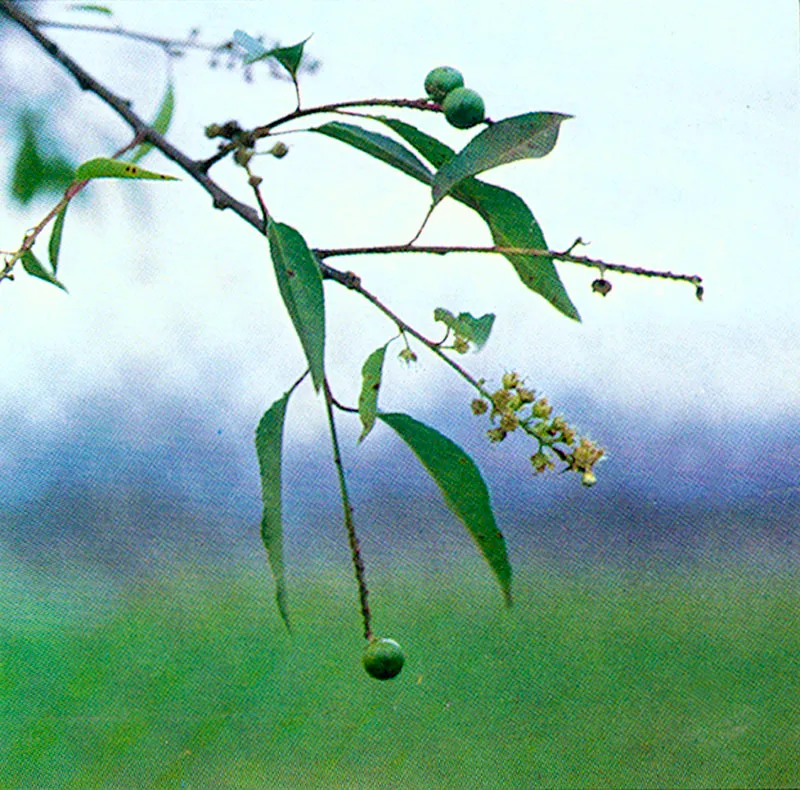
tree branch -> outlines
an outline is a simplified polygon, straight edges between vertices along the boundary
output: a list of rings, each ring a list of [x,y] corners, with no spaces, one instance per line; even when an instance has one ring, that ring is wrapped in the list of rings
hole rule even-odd
[[[576,256],[570,252],[577,245],[573,244],[567,251],[561,252],[544,249],[497,246],[488,247],[468,246],[421,246],[399,245],[326,249],[314,249],[315,254],[321,259],[337,256],[404,253],[423,253],[443,255],[450,253],[472,253],[515,254],[554,259],[598,269],[638,275],[639,276],[659,278],[688,282],[696,286],[700,285],[702,278],[698,275],[680,274],[669,271],[652,270],[612,263],[586,256]]]
[[[148,141],[195,180],[212,198],[214,208],[221,210],[230,209],[264,236],[265,232],[262,219],[254,208],[236,199],[208,176],[202,163],[190,158],[153,129],[131,109],[131,102],[119,97],[89,74],[75,61],[39,30],[36,22],[15,3],[10,0],[0,0],[0,10],[20,26],[56,61],[75,78],[81,88],[96,95],[130,125],[136,138],[142,141]],[[351,276],[321,262],[322,277],[346,284]]]

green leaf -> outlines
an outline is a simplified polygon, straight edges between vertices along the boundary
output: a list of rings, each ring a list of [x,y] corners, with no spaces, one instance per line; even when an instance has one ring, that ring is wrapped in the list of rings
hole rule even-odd
[[[78,11],[82,11],[98,13],[110,16],[114,13],[108,7],[94,4],[72,4],[69,10]]]
[[[259,465],[263,507],[261,523],[261,535],[276,586],[276,600],[279,612],[288,630],[291,630],[288,610],[283,558],[282,505],[281,493],[282,447],[286,408],[292,391],[290,389],[264,413],[256,429],[255,444]]]
[[[455,151],[444,143],[411,125],[397,119],[384,116],[370,116],[375,120],[379,121],[393,130],[410,144],[436,168],[440,168],[448,161],[455,156]]]
[[[163,136],[169,128],[174,111],[175,99],[173,84],[170,79],[155,118],[150,126],[158,133]],[[133,164],[139,161],[152,150],[153,145],[150,141],[145,141],[136,148],[130,160]]]
[[[474,179],[469,179],[462,182],[452,193],[452,197],[474,209],[488,224],[494,243],[501,247],[547,250],[548,246],[541,229],[527,205],[518,195],[506,189]],[[511,263],[524,285],[543,297],[562,313],[573,320],[581,321],[579,313],[569,297],[552,259],[548,256],[538,256],[514,253],[503,253],[504,257]]]
[[[363,441],[373,428],[376,417],[378,396],[381,383],[383,365],[387,348],[391,340],[383,346],[372,352],[365,362],[362,368],[362,385],[358,403],[359,414],[363,429],[358,441]]]
[[[248,53],[243,62],[249,64],[268,57],[274,57],[290,74],[294,80],[302,58],[304,46],[311,36],[297,44],[287,47],[279,47],[268,50],[256,39],[250,36],[246,32],[238,29],[234,31],[233,41]]]
[[[498,166],[522,159],[543,157],[555,147],[561,122],[573,116],[560,113],[534,112],[501,120],[495,123],[473,138],[462,151],[438,170],[433,180],[433,200],[435,205],[464,179]]]
[[[32,120],[25,115],[20,121],[21,142],[14,166],[11,185],[11,193],[16,200],[25,205],[30,202],[40,187],[43,175],[44,163],[38,147]]]
[[[49,258],[54,274],[57,272],[59,254],[66,212],[69,204],[65,203],[58,213],[55,220],[48,246]]]
[[[267,234],[276,277],[283,300],[301,343],[307,359],[315,389],[319,391],[324,379],[325,316],[322,277],[318,261],[309,249],[300,233],[286,224],[277,223],[270,219],[268,223]]]
[[[26,112],[21,114],[18,123],[18,132],[20,144],[12,172],[11,187],[11,198],[26,206],[37,194],[54,193],[62,193],[73,180],[74,168],[56,149],[57,143],[41,139],[42,122],[34,113]],[[42,154],[43,149],[50,151],[51,155],[47,158]]]
[[[75,181],[82,181],[101,178],[144,179],[155,180],[181,180],[175,177],[146,170],[134,164],[123,161],[101,157],[92,159],[80,165],[75,174]]]
[[[309,130],[320,133],[345,143],[366,153],[419,180],[428,185],[432,183],[433,175],[429,169],[409,150],[394,140],[384,135],[366,130],[358,126],[346,123],[336,122],[331,122]]]
[[[287,47],[279,47],[271,50],[268,54],[276,58],[281,65],[289,72],[293,79],[296,78],[297,73],[303,54],[304,46],[311,37],[311,35],[297,44]]]
[[[19,259],[25,271],[32,276],[43,280],[58,287],[66,292],[68,291],[63,284],[51,273],[47,270],[30,250],[26,250]]]
[[[244,62],[249,64],[266,57],[271,53],[260,42],[243,31],[238,29],[234,31],[233,39],[235,43],[247,52]]]
[[[457,445],[434,429],[402,413],[378,413],[378,418],[395,430],[415,454],[443,493],[446,503],[468,530],[498,580],[507,605],[511,605],[511,569],[507,555],[504,538],[496,525],[486,484],[472,459]]]
[[[499,246],[547,250],[548,247],[541,229],[525,202],[513,192],[481,181],[475,178],[469,178],[461,182],[451,193],[451,197],[475,210],[486,222],[491,232],[494,243]],[[504,257],[511,263],[524,285],[542,296],[561,312],[574,320],[580,321],[580,315],[567,294],[552,258],[510,253],[504,253]],[[455,156],[455,152],[443,143],[410,125],[396,119],[379,117],[380,121],[391,128],[411,145],[435,167],[439,169]]]
[[[486,314],[479,318],[473,317],[470,313],[462,312],[457,317],[449,311],[443,308],[436,308],[434,312],[434,320],[442,322],[457,335],[475,344],[476,348],[480,350],[488,340],[495,318],[495,314]]]

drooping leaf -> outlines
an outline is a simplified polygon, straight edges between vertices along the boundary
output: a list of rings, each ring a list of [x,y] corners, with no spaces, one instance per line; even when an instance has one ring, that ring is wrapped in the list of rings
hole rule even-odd
[[[378,413],[378,418],[396,431],[418,458],[442,492],[447,504],[468,530],[498,580],[507,605],[512,604],[511,587],[512,572],[508,559],[504,539],[496,524],[487,487],[473,460],[452,441],[434,429],[403,413]]]
[[[525,202],[516,194],[503,188],[483,182],[475,178],[468,178],[461,182],[451,193],[451,197],[475,210],[488,225],[496,246],[548,250],[542,230]],[[512,264],[524,285],[542,296],[561,312],[572,319],[580,321],[580,315],[568,295],[554,264],[552,258],[504,252],[504,256]],[[410,125],[396,119],[380,117],[378,119],[403,138],[436,168],[441,168],[455,156],[455,152],[445,144]]]
[[[94,4],[72,4],[69,10],[78,11],[82,11],[98,13],[109,16],[113,15],[112,10],[105,6]]]
[[[516,194],[503,188],[475,179],[464,180],[451,194],[454,198],[474,209],[488,224],[494,243],[500,247],[543,250],[548,249],[543,233],[526,203]],[[551,257],[514,253],[503,253],[504,257],[511,263],[524,285],[542,296],[562,313],[573,320],[581,321],[579,312],[569,297]]]
[[[175,103],[175,95],[171,79],[168,84],[157,113],[151,125],[156,132],[163,136],[167,131],[170,125],[173,115]],[[145,141],[136,148],[130,160],[133,163],[138,162],[152,150],[153,145],[150,141]]]
[[[433,200],[435,205],[464,179],[507,163],[527,158],[540,158],[549,153],[555,145],[561,123],[572,116],[560,113],[544,112],[534,112],[501,120],[490,126],[470,141],[463,150],[438,170],[433,180]]]
[[[25,205],[31,200],[41,185],[44,163],[38,147],[32,124],[24,118],[20,122],[21,139],[20,145],[14,167],[11,186],[11,193],[16,200]]]
[[[488,340],[495,318],[495,314],[486,314],[477,319],[469,313],[463,312],[456,317],[453,313],[443,308],[436,308],[434,312],[434,320],[442,322],[457,335],[475,344],[476,348],[480,350]]]
[[[373,428],[376,417],[378,396],[381,383],[383,365],[387,348],[389,343],[385,344],[371,353],[362,367],[362,385],[358,402],[359,414],[363,429],[358,441],[363,441]]]
[[[291,630],[288,611],[287,594],[284,573],[282,515],[282,446],[286,409],[291,393],[291,389],[274,403],[263,415],[256,429],[255,443],[260,473],[263,509],[261,523],[261,534],[276,587],[276,601],[278,609],[287,629]]]
[[[65,203],[58,213],[55,219],[48,246],[49,258],[54,274],[57,272],[58,264],[58,260],[66,212],[69,204]]]
[[[73,180],[74,168],[58,150],[57,141],[40,140],[42,121],[34,113],[26,112],[20,115],[18,123],[19,147],[12,173],[11,186],[11,198],[25,206],[38,194],[62,193]],[[45,149],[49,155],[45,157]]]
[[[53,273],[49,272],[30,250],[26,250],[20,258],[20,262],[27,273],[32,276],[43,280],[58,287],[66,292],[67,290],[63,284],[55,277]]]
[[[322,276],[318,261],[309,249],[301,234],[293,228],[285,224],[269,220],[267,232],[271,255],[280,292],[303,348],[310,370],[315,389],[319,391],[324,379],[325,315]]]
[[[396,141],[384,135],[366,130],[353,124],[338,122],[330,122],[310,130],[323,134],[352,146],[427,184],[432,183],[433,175],[429,169],[410,151]]]
[[[102,178],[141,179],[156,180],[181,180],[176,177],[149,171],[129,162],[100,157],[85,162],[79,166],[75,174],[75,181],[81,181]]]
[[[296,78],[298,68],[302,59],[305,44],[312,37],[310,36],[297,44],[287,47],[281,47],[275,48],[268,53],[276,59],[289,73],[293,79]]]

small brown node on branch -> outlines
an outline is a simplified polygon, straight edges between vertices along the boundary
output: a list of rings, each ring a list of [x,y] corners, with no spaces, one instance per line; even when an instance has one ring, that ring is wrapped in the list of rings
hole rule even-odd
[[[610,282],[602,277],[593,281],[591,287],[593,292],[601,294],[604,298],[612,290],[612,286]]]
[[[346,288],[353,289],[357,289],[361,287],[361,279],[355,272],[349,271],[344,273],[344,284]]]
[[[696,284],[696,297],[698,301],[702,301],[703,300],[704,292],[704,288],[702,285],[698,284],[697,286]]]

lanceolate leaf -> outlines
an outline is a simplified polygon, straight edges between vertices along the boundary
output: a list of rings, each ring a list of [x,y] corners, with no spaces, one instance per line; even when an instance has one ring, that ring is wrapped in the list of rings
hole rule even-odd
[[[290,226],[269,220],[267,234],[276,277],[283,300],[301,343],[308,362],[315,389],[319,391],[324,379],[325,318],[322,277],[318,262],[309,249],[301,234]]]
[[[432,183],[433,175],[429,169],[410,151],[396,141],[384,135],[366,130],[358,126],[346,123],[336,122],[331,122],[310,130],[326,135],[352,146],[427,184]]]
[[[75,181],[82,181],[101,178],[144,179],[153,180],[180,180],[176,177],[146,170],[134,164],[128,162],[106,158],[95,158],[80,165],[75,174]]]
[[[175,99],[173,86],[171,81],[169,81],[157,114],[151,125],[154,130],[163,136],[166,133],[170,125],[174,111]],[[137,147],[130,161],[134,163],[139,161],[152,150],[153,146],[148,140]]]
[[[472,459],[457,445],[434,429],[402,413],[378,413],[378,418],[395,430],[416,455],[441,490],[448,505],[467,528],[498,580],[507,605],[511,604],[511,582],[512,574],[503,537],[496,525],[486,484]]]
[[[451,194],[454,198],[474,209],[488,223],[494,243],[501,247],[544,250],[548,247],[541,229],[525,202],[513,192],[476,179],[464,180]],[[514,253],[503,253],[504,257],[510,262],[525,286],[542,296],[561,312],[573,320],[580,321],[580,315],[567,293],[552,259],[548,256],[538,256]]]
[[[276,584],[276,601],[280,614],[289,630],[290,626],[284,571],[283,554],[281,480],[282,458],[282,443],[286,409],[291,390],[273,404],[262,417],[256,429],[255,443],[260,472],[263,508],[261,523],[261,537],[267,553],[270,566]]]
[[[524,201],[513,192],[481,181],[475,178],[468,178],[463,181],[451,192],[451,196],[476,211],[488,224],[494,241],[497,246],[547,250],[547,245],[540,227]],[[530,289],[544,297],[556,308],[570,318],[580,321],[579,313],[570,299],[551,258],[520,254],[504,253],[504,257],[513,265],[523,283]],[[455,152],[443,143],[410,125],[396,119],[381,117],[377,119],[391,128],[411,145],[436,168],[440,168],[455,156]]]
[[[54,275],[57,271],[59,254],[66,212],[69,204],[65,204],[58,213],[55,220],[48,247],[49,254],[49,258],[53,271]]]
[[[381,383],[383,364],[388,343],[370,354],[362,368],[362,385],[358,403],[359,415],[362,423],[363,429],[358,441],[363,441],[373,428],[376,417],[378,396]]]
[[[56,286],[66,292],[67,290],[63,284],[51,273],[47,270],[30,250],[26,250],[19,259],[25,271],[30,275],[43,280]]]
[[[465,148],[437,171],[433,183],[433,200],[435,205],[460,182],[466,178],[507,163],[527,158],[540,158],[549,153],[555,145],[561,123],[572,116],[559,113],[535,112],[500,120],[486,129],[470,141]]]
[[[436,308],[434,312],[434,320],[442,322],[457,335],[462,337],[471,342],[480,350],[488,340],[495,318],[495,314],[487,314],[477,319],[469,313],[463,312],[456,317],[453,313],[443,308]]]
[[[108,7],[95,4],[72,4],[69,10],[92,12],[110,16],[113,12]]]

